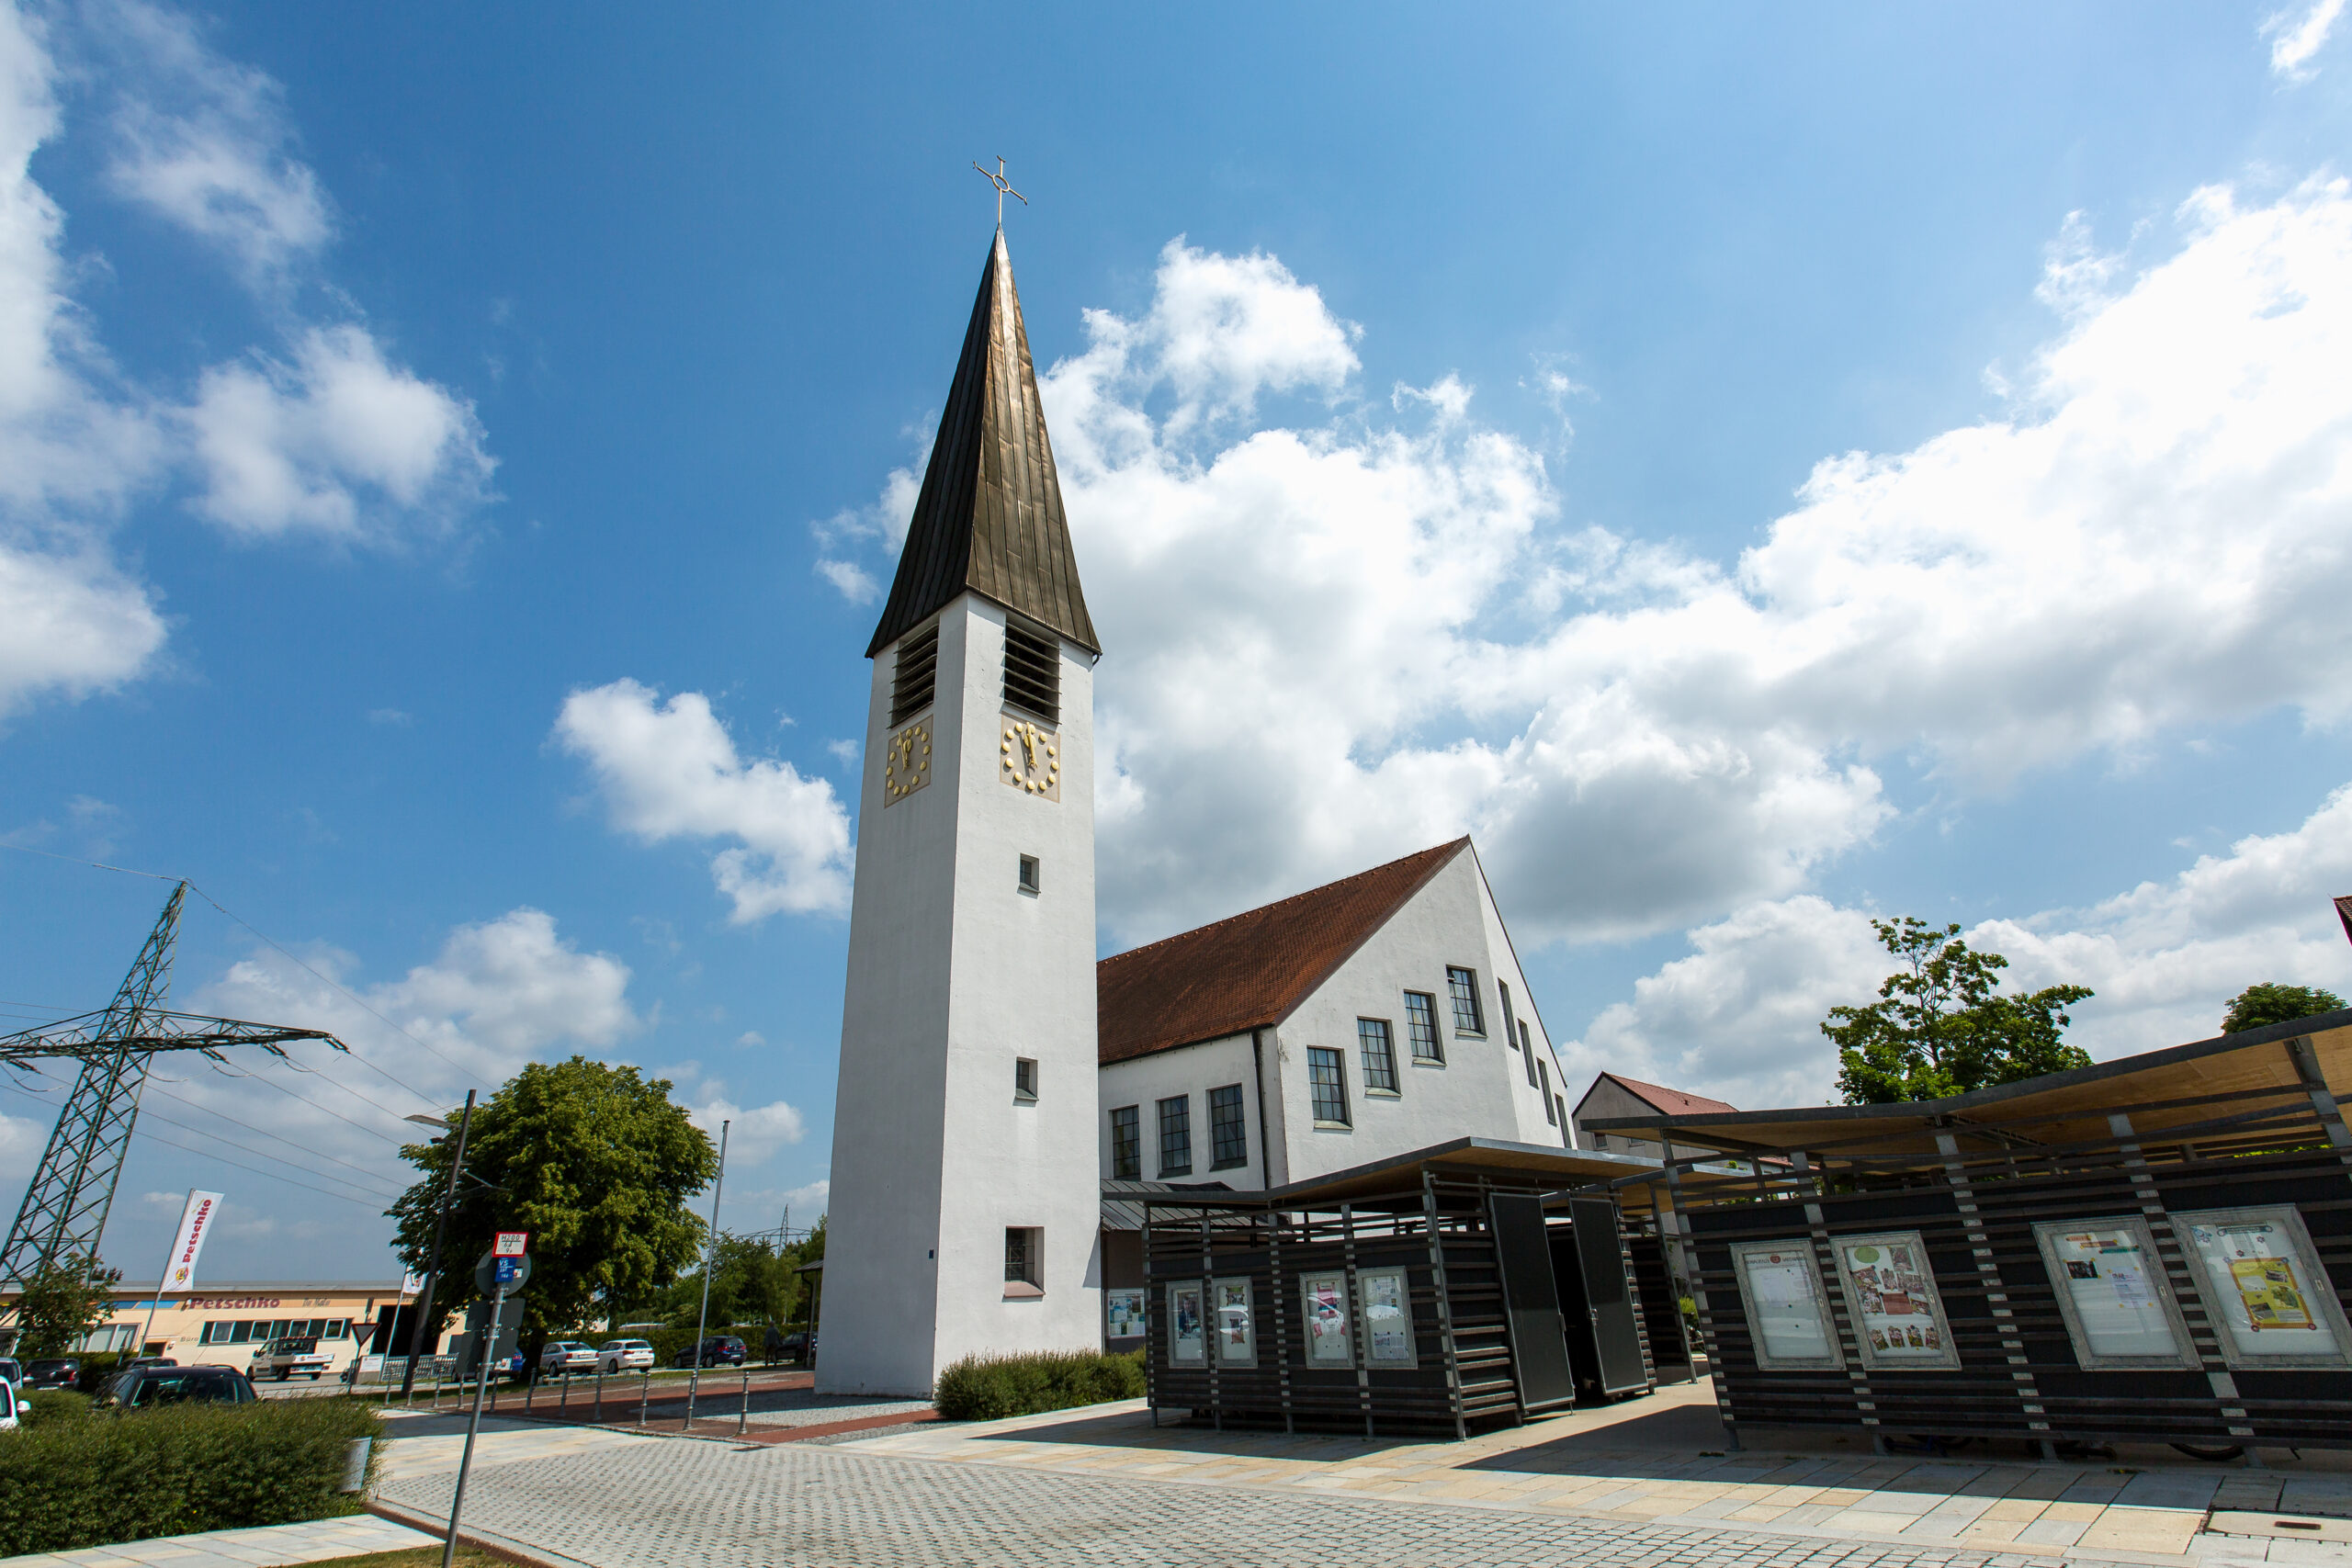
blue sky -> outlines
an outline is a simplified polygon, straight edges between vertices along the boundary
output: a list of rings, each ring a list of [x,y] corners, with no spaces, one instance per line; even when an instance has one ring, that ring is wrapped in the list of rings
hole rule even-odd
[[[0,1010],[22,1022],[104,1002],[164,891],[82,859],[191,877],[220,905],[191,902],[175,985],[180,1004],[336,1028],[366,1059],[258,1071],[279,1088],[175,1066],[130,1164],[107,1253],[143,1272],[191,1184],[228,1191],[215,1277],[379,1273],[399,1114],[577,1049],[661,1069],[706,1119],[738,1118],[729,1224],[806,1223],[823,1205],[867,637],[987,246],[992,202],[970,161],[1003,153],[1022,191],[1007,227],[1090,597],[1102,637],[1102,927],[1108,952],[1473,830],[1573,1081],[1603,1064],[1758,1105],[1821,1096],[1834,1070],[1813,1023],[1876,983],[1870,913],[1962,919],[2016,960],[2020,980],[2093,985],[2076,1034],[2103,1056],[2210,1033],[2226,997],[2257,978],[2352,987],[2326,896],[2352,891],[2352,30],[2337,5],[1828,9],[1326,14],[701,10],[650,24],[624,8],[158,6],[111,0],[11,13],[0,51]],[[0,1095],[0,1177],[30,1170],[54,1092]]]

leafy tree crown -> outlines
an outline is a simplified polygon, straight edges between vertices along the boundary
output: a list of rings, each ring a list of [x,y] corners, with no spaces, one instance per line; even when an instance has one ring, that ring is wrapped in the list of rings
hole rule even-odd
[[[2235,1033],[2343,1010],[2346,1004],[2337,995],[2325,989],[2266,982],[2250,986],[2230,1002],[2222,1027],[2222,1033]]]
[[[1882,1103],[1951,1097],[1978,1089],[2091,1065],[2086,1052],[2064,1043],[2061,1032],[2072,1021],[2064,1009],[2095,994],[2086,987],[2064,984],[2025,994],[2003,993],[1999,987],[2005,955],[1974,950],[1960,938],[1959,923],[1938,928],[1907,915],[1893,921],[1872,919],[1880,942],[1902,964],[1879,988],[1879,1001],[1863,1007],[1837,1006],[1820,1027],[1840,1054],[1839,1087],[1849,1103]]]

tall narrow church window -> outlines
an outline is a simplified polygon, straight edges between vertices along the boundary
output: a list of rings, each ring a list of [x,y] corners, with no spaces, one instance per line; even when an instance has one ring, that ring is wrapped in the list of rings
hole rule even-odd
[[[1550,1090],[1548,1065],[1540,1065],[1542,1080],[1539,1086],[1543,1095],[1547,1122],[1556,1126],[1560,1123]]]
[[[1130,1106],[1113,1110],[1110,1113],[1111,1122],[1113,1179],[1140,1179],[1139,1129],[1139,1106]]]
[[[1213,1143],[1213,1169],[1219,1170],[1240,1168],[1248,1163],[1243,1089],[1239,1084],[1213,1088],[1209,1092]]]
[[[1161,1179],[1191,1173],[1192,1166],[1189,1111],[1189,1095],[1162,1099],[1157,1102],[1159,1162],[1159,1175]]]
[[[894,662],[890,725],[893,728],[932,705],[935,694],[939,626],[935,623],[900,640]]]
[[[1399,1088],[1393,1049],[1391,1024],[1385,1020],[1360,1018],[1358,1021],[1359,1038],[1363,1065],[1363,1077],[1366,1092],[1396,1094]]]
[[[1343,1052],[1336,1048],[1308,1047],[1306,1051],[1314,1120],[1319,1124],[1344,1126],[1351,1125],[1345,1082]]]
[[[1059,723],[1060,660],[1058,634],[1015,615],[1007,615],[1004,665],[1004,700],[1051,723]]]
[[[1477,993],[1475,971],[1465,967],[1448,966],[1447,974],[1456,1034],[1483,1035],[1485,1031]]]
[[[1409,991],[1405,993],[1409,1046],[1414,1060],[1442,1064],[1444,1060],[1436,1019],[1434,997],[1429,994]]]

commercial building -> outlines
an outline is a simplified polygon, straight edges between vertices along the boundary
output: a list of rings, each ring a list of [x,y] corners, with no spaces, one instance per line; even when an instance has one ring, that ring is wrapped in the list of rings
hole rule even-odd
[[[369,1341],[389,1311],[413,1305],[416,1298],[393,1281],[224,1281],[190,1295],[158,1296],[153,1287],[121,1287],[111,1300],[109,1318],[70,1348],[77,1354],[136,1349],[139,1354],[167,1356],[184,1363],[214,1362],[243,1367],[254,1344],[287,1336],[316,1336],[320,1349],[333,1356],[331,1373],[339,1373],[361,1355],[377,1349]],[[13,1303],[16,1292],[0,1292],[0,1303]]]

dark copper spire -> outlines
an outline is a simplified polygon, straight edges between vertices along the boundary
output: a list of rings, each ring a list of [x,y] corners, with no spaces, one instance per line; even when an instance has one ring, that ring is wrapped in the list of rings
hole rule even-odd
[[[870,658],[968,590],[1042,624],[1094,654],[1101,651],[1082,595],[1007,250],[1001,229],[994,240],[890,593],[866,655]]]

